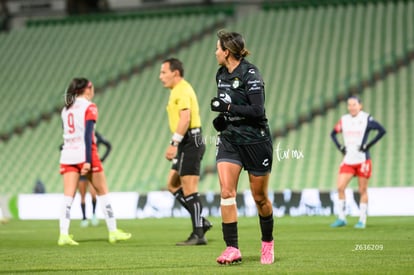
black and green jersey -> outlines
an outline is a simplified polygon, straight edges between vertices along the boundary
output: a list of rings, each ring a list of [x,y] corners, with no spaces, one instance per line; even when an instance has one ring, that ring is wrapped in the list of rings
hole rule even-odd
[[[223,113],[228,123],[227,129],[221,132],[221,138],[225,138],[233,144],[253,144],[269,140],[271,138],[264,107],[265,95],[264,82],[257,67],[242,58],[240,63],[232,73],[229,73],[225,66],[220,67],[216,75],[216,80],[218,91],[218,97],[231,104],[228,112]]]

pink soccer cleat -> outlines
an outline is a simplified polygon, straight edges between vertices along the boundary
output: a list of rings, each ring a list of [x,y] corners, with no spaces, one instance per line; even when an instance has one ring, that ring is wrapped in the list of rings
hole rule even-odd
[[[241,253],[240,250],[234,247],[228,246],[223,252],[216,260],[219,264],[226,264],[241,263],[242,259]]]
[[[272,264],[274,261],[274,240],[270,241],[272,242],[268,242],[262,241],[261,258],[261,264]]]

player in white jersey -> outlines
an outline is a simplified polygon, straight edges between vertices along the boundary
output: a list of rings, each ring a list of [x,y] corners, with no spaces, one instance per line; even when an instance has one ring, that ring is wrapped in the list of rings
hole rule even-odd
[[[98,116],[98,110],[96,105],[91,101],[94,95],[94,88],[91,82],[84,78],[74,78],[67,89],[65,96],[65,106],[61,113],[64,143],[61,151],[60,164],[60,172],[63,176],[64,188],[64,195],[61,215],[59,224],[60,228],[60,233],[58,245],[79,245],[69,234],[70,216],[70,212],[73,200],[77,189],[80,176],[87,176],[97,193],[105,218],[109,234],[109,242],[114,243],[121,240],[126,240],[130,238],[131,234],[118,229],[110,201],[108,187],[106,182],[106,178],[98,153],[94,133],[94,129]]]
[[[338,217],[335,222],[331,224],[331,227],[341,227],[346,225],[345,202],[345,189],[354,176],[358,177],[358,181],[360,198],[360,217],[358,223],[353,227],[364,229],[366,225],[368,198],[367,189],[372,167],[371,159],[368,151],[386,132],[384,128],[381,124],[374,120],[372,116],[362,110],[362,105],[360,100],[357,96],[352,96],[347,100],[348,108],[348,114],[343,115],[339,121],[335,126],[331,133],[331,137],[337,147],[344,155],[343,161],[340,166],[337,182],[338,198]],[[369,142],[368,137],[371,130],[376,130],[378,134]],[[342,133],[344,145],[339,142],[336,136],[338,133]]]

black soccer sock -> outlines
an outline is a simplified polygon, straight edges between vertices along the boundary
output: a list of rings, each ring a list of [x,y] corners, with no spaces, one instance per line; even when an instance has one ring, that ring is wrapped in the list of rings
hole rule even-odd
[[[262,241],[269,242],[273,240],[273,229],[274,225],[273,212],[272,214],[266,217],[263,217],[259,215],[260,226],[262,235]]]
[[[176,200],[189,212],[190,212],[187,204],[185,200],[182,188],[180,188],[174,193],[172,194],[174,195]]]
[[[226,246],[230,246],[234,247],[238,249],[238,233],[237,222],[232,222],[234,223],[222,223],[222,226],[223,238],[226,244]]]
[[[200,237],[203,237],[204,234],[203,229],[203,223],[201,215],[202,210],[202,206],[199,197],[199,193],[196,192],[186,197],[185,198],[186,203],[191,216],[193,231],[196,234]]]
[[[96,199],[92,199],[92,208],[93,214],[95,214],[97,201]]]
[[[83,220],[86,220],[86,214],[85,207],[86,209],[85,204],[86,203],[81,203],[81,208],[82,212]]]

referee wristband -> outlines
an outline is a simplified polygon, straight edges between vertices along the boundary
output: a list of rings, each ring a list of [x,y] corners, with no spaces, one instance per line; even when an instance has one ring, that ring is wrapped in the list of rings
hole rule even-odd
[[[184,136],[177,133],[174,133],[172,137],[172,141],[175,141],[179,143],[182,141]]]

